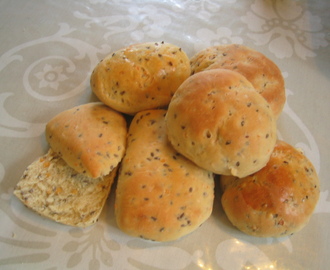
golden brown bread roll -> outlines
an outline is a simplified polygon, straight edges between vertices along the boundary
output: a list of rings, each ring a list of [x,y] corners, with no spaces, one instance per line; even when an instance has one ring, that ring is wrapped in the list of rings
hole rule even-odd
[[[115,212],[117,223],[120,229],[129,235],[157,241],[169,241],[177,239],[197,229],[211,214],[214,196],[214,182],[212,173],[198,167],[175,151],[167,140],[164,118],[166,110],[148,110],[136,114],[129,129],[127,150],[120,167],[116,192],[115,205]]]
[[[225,212],[231,223],[244,233],[255,236],[268,237],[278,237],[288,235],[298,231],[306,225],[311,216],[319,198],[320,186],[319,179],[311,162],[300,152],[292,146],[282,141],[278,141],[276,145],[269,161],[265,167],[259,171],[249,176],[240,179],[230,176],[221,176],[221,182],[224,192],[221,201]]]
[[[118,111],[129,114],[134,114],[140,111],[163,107],[167,106],[172,96],[178,87],[190,74],[190,66],[189,59],[182,49],[174,45],[167,43],[153,43],[134,44],[119,50],[103,59],[95,68],[91,76],[91,86],[92,90],[99,99],[107,105]]]
[[[79,173],[95,178],[109,174],[112,169],[116,167],[121,160],[124,154],[126,145],[127,125],[125,118],[119,113],[99,102],[80,105],[56,115],[46,126],[46,138],[51,148],[63,158],[65,162]]]
[[[168,137],[174,148],[183,155],[201,167],[217,174],[232,175],[243,177],[259,170],[267,163],[276,141],[276,120],[266,100],[257,93],[249,81],[239,73],[224,69],[215,69],[197,73],[188,78],[179,88],[170,102],[166,119]]]
[[[284,106],[286,100],[285,91],[284,80],[280,70],[274,62],[261,53],[245,46],[236,44],[231,44],[229,45],[220,45],[207,48],[199,52],[191,58],[191,64],[192,74],[205,70],[219,68],[229,69],[239,72],[249,80],[257,91],[259,93],[268,101],[277,119],[280,114]]]
[[[20,180],[16,186],[14,192],[15,196],[22,201],[22,203],[42,216],[46,217],[60,223],[73,226],[82,227],[86,227],[92,225],[97,221],[105,203],[111,188],[117,169],[115,167],[109,175],[97,178],[91,178],[83,174],[79,174],[66,164],[64,160],[51,149],[46,154],[38,159],[28,166]]]

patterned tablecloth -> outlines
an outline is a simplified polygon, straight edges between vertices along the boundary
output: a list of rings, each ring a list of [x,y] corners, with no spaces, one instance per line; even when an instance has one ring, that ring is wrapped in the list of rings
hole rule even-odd
[[[330,0],[221,0],[167,0],[157,1],[113,0],[51,1],[1,0],[0,5],[0,229],[0,269],[168,269],[222,269],[226,270],[253,269],[326,269],[330,264],[330,180],[330,136]],[[301,231],[291,236],[278,239],[250,237],[241,233],[231,226],[222,210],[218,190],[216,194],[213,215],[197,231],[177,241],[166,243],[158,243],[130,237],[122,233],[116,226],[113,210],[114,194],[112,193],[98,223],[90,228],[83,229],[61,225],[41,217],[25,207],[11,193],[27,165],[48,150],[44,134],[45,124],[56,114],[77,105],[97,100],[90,90],[89,81],[91,72],[100,59],[112,52],[127,45],[147,41],[165,41],[182,47],[189,57],[200,50],[212,45],[234,43],[243,44],[264,53],[280,67],[286,82],[287,103],[278,121],[278,137],[302,149],[313,163],[321,179],[321,193],[319,202],[309,224]]]

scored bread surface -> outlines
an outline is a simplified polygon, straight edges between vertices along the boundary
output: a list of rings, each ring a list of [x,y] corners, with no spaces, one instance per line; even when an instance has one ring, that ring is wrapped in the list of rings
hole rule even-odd
[[[277,119],[283,109],[286,100],[284,79],[280,70],[275,63],[260,52],[257,51],[242,45],[234,44],[230,44],[228,45],[221,45],[209,47],[199,52],[191,58],[191,64],[192,74],[205,70],[220,68],[233,70],[245,76],[252,84],[258,93],[260,93],[269,103]]]
[[[29,208],[43,216],[63,224],[80,227],[86,227],[94,224],[97,220],[101,212],[110,191],[117,169],[115,167],[109,175],[97,178],[91,178],[77,172],[67,165],[63,159],[50,149],[46,154],[38,159],[28,166],[14,190],[15,196],[19,199]]]
[[[190,74],[190,64],[189,59],[184,51],[180,48],[172,44],[161,42],[157,43],[147,42],[149,43],[134,44],[119,50],[105,57],[95,68],[91,76],[90,84],[92,90],[101,101],[118,111],[129,114],[134,114],[143,110],[158,108],[167,106],[172,96],[178,87]]]
[[[122,161],[118,178],[115,203],[115,211],[117,223],[120,229],[129,235],[157,241],[169,241],[177,239],[197,229],[211,214],[214,196],[214,182],[212,173],[198,167],[174,150],[167,139],[164,119],[166,110],[148,110],[135,115],[129,130],[127,151]]]
[[[230,70],[220,69],[214,69],[197,73],[188,78],[179,88],[170,102],[166,119],[167,131],[169,139],[175,149],[201,167],[217,174],[232,175],[244,177],[262,168],[268,161],[276,141],[276,121],[267,101],[255,91],[251,83],[239,73]]]
[[[278,141],[267,165],[259,171],[249,176],[240,179],[230,176],[221,176],[221,184],[224,191],[221,201],[225,212],[232,224],[245,233],[250,235],[264,237],[278,237],[292,234],[302,229],[308,222],[314,210],[319,198],[320,188],[319,180],[315,169],[310,161],[299,151],[289,144],[282,141]]]
[[[46,138],[51,148],[63,158],[67,164],[80,173],[86,174],[86,176],[95,178],[109,174],[120,162],[124,154],[126,145],[127,125],[126,121],[123,115],[116,111],[99,102],[80,105],[60,113],[50,120],[46,126]]]

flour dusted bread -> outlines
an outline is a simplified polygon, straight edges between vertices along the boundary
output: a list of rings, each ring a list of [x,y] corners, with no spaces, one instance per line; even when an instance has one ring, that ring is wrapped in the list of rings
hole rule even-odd
[[[168,137],[175,149],[201,167],[217,174],[232,175],[243,177],[259,170],[267,163],[276,141],[276,121],[267,101],[257,93],[249,81],[239,73],[224,69],[215,69],[197,73],[188,78],[179,88],[170,102],[166,119]]]
[[[292,146],[282,141],[278,141],[276,145],[269,161],[265,167],[259,171],[244,178],[240,179],[230,176],[222,176],[221,180],[224,191],[222,198],[222,202],[223,208],[229,220],[240,230],[250,235],[265,237],[276,237],[288,235],[298,231],[306,225],[312,214],[319,198],[319,180],[316,172],[311,162],[299,151]]]
[[[121,160],[124,154],[126,145],[127,125],[124,116],[103,104],[98,102],[80,105],[60,113],[50,120],[46,126],[46,138],[51,148],[63,158],[68,165],[78,172],[90,177],[97,178],[109,174],[113,168],[115,168]]]
[[[14,192],[15,196],[19,199],[29,208],[41,215],[60,223],[73,226],[86,227],[95,223],[99,216],[105,203],[111,188],[117,169],[115,167],[109,175],[94,179],[82,174],[79,174],[66,164],[62,158],[50,149],[48,153],[38,159],[28,166],[20,180],[16,186]]]
[[[260,93],[269,103],[277,119],[280,114],[284,106],[286,100],[284,80],[280,70],[274,62],[261,53],[245,46],[236,44],[231,44],[229,45],[220,45],[207,48],[199,52],[191,58],[191,64],[192,74],[205,70],[210,69],[220,68],[233,70],[239,72],[250,81],[258,93]]]
[[[127,151],[121,165],[117,186],[115,202],[115,211],[117,223],[120,229],[129,235],[157,241],[169,241],[177,239],[197,229],[211,214],[214,196],[214,182],[212,173],[198,167],[175,151],[167,140],[164,118],[166,110],[148,110],[137,114],[132,121],[129,131]]]
[[[190,74],[190,66],[189,59],[184,51],[180,48],[172,44],[162,42],[156,43],[148,43],[134,44],[121,49],[106,57],[96,66],[91,76],[91,87],[96,96],[104,103],[118,111],[129,114],[134,114],[142,110],[158,108],[167,106],[172,96],[178,87]]]

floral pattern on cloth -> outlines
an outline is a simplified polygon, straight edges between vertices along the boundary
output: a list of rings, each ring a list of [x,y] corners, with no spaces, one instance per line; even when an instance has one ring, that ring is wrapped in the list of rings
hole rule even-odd
[[[247,34],[258,46],[267,45],[270,52],[274,53],[276,57],[281,59],[291,57],[295,55],[305,60],[310,57],[315,57],[318,49],[329,45],[319,16],[314,15],[309,11],[303,8],[301,2],[289,1],[256,0],[251,6],[251,10],[246,13],[241,19],[247,25],[250,32]]]

